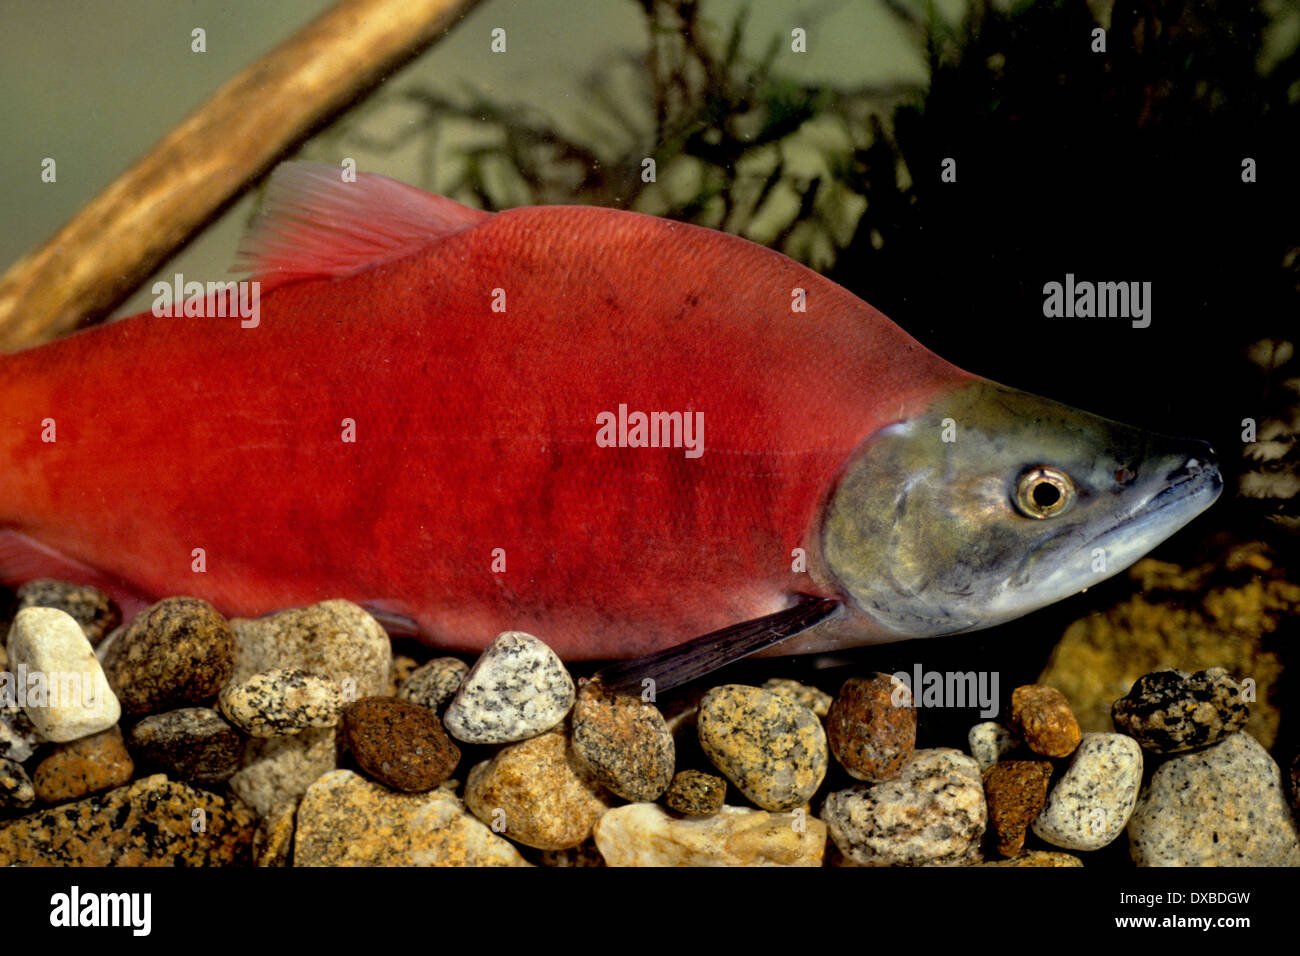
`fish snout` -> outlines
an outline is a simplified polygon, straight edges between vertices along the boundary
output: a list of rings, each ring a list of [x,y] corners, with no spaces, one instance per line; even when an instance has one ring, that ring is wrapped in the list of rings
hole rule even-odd
[[[1181,485],[1187,482],[1195,482],[1213,491],[1216,497],[1222,486],[1222,478],[1219,465],[1219,459],[1213,447],[1205,441],[1190,440],[1185,442],[1181,454],[1181,459],[1167,475],[1166,480],[1171,487]]]

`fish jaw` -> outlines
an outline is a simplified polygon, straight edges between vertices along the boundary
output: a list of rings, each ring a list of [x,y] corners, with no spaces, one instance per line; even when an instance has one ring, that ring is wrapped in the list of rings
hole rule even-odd
[[[1159,436],[984,380],[977,380],[948,391],[917,416],[886,426],[865,442],[843,474],[827,506],[820,532],[822,563],[859,615],[859,623],[839,622],[836,644],[850,643],[854,626],[862,631],[862,642],[919,637],[964,633],[1003,623],[1072,595],[1123,570],[1211,506],[1223,485],[1213,450],[1206,443]],[[1036,503],[1017,498],[1044,469],[1065,482],[1060,513],[1040,516]]]

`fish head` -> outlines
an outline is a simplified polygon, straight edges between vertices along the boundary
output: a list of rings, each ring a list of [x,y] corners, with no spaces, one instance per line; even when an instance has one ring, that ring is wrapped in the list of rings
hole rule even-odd
[[[959,633],[1000,624],[1071,595],[1125,569],[1212,504],[1223,486],[1213,449],[1203,442],[1163,437],[985,380],[974,379],[954,388],[905,419],[884,427],[857,448],[828,502],[820,531],[823,564],[844,596],[895,639]]]

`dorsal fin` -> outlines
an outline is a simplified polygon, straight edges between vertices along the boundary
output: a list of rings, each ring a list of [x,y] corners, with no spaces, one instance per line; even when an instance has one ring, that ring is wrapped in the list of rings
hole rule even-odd
[[[321,163],[298,161],[281,164],[271,175],[261,215],[248,232],[239,248],[233,270],[251,272],[263,288],[308,278],[347,276],[409,255],[438,240],[476,226],[492,215],[376,174],[358,173],[354,182],[344,182],[339,167]]]

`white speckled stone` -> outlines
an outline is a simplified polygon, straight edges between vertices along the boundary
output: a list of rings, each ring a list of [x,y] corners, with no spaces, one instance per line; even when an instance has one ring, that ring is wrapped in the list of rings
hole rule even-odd
[[[987,822],[987,810],[980,772],[974,759],[950,748],[917,750],[896,778],[881,783],[860,785],[828,795],[821,814],[838,849],[849,861],[863,865],[967,865],[979,861],[979,843]]]
[[[67,742],[105,730],[116,724],[121,715],[120,703],[110,687],[92,646],[78,622],[65,612],[53,608],[31,607],[18,611],[8,636],[9,682],[0,685],[0,697],[8,698],[19,691],[18,681],[25,677],[25,691],[28,698],[23,708],[36,731],[48,741]],[[42,674],[46,695],[43,701],[31,699],[35,688],[31,675]]]
[[[998,762],[1018,744],[1018,740],[1009,730],[999,723],[989,721],[972,726],[968,734],[968,747],[979,768],[981,773]]]
[[[222,691],[219,700],[222,712],[231,723],[252,737],[272,737],[296,734],[310,728],[331,727],[338,723],[343,704],[340,687],[336,682],[312,675],[299,668],[289,667],[275,669],[226,686]]]
[[[1212,746],[1168,758],[1155,772],[1139,799],[1128,826],[1131,858],[1142,866],[1300,866],[1300,844],[1295,823],[1284,796],[1280,769],[1265,749],[1247,732],[1239,732]]]
[[[608,866],[821,866],[828,832],[823,822],[798,810],[790,814],[724,805],[715,816],[678,819],[654,803],[634,803],[607,811],[596,824],[594,834],[597,847]]]
[[[1050,792],[1044,808],[1032,825],[1033,832],[1049,843],[1066,849],[1093,850],[1106,846],[1122,833],[1136,803],[1143,775],[1143,753],[1137,741],[1127,735],[1112,733],[1086,733],[1072,757],[1068,769]]]
[[[574,682],[557,655],[541,640],[523,632],[503,632],[484,651],[466,677],[444,716],[445,727],[454,737],[469,743],[495,744],[515,742],[539,735],[559,724],[574,704],[576,692]]]

